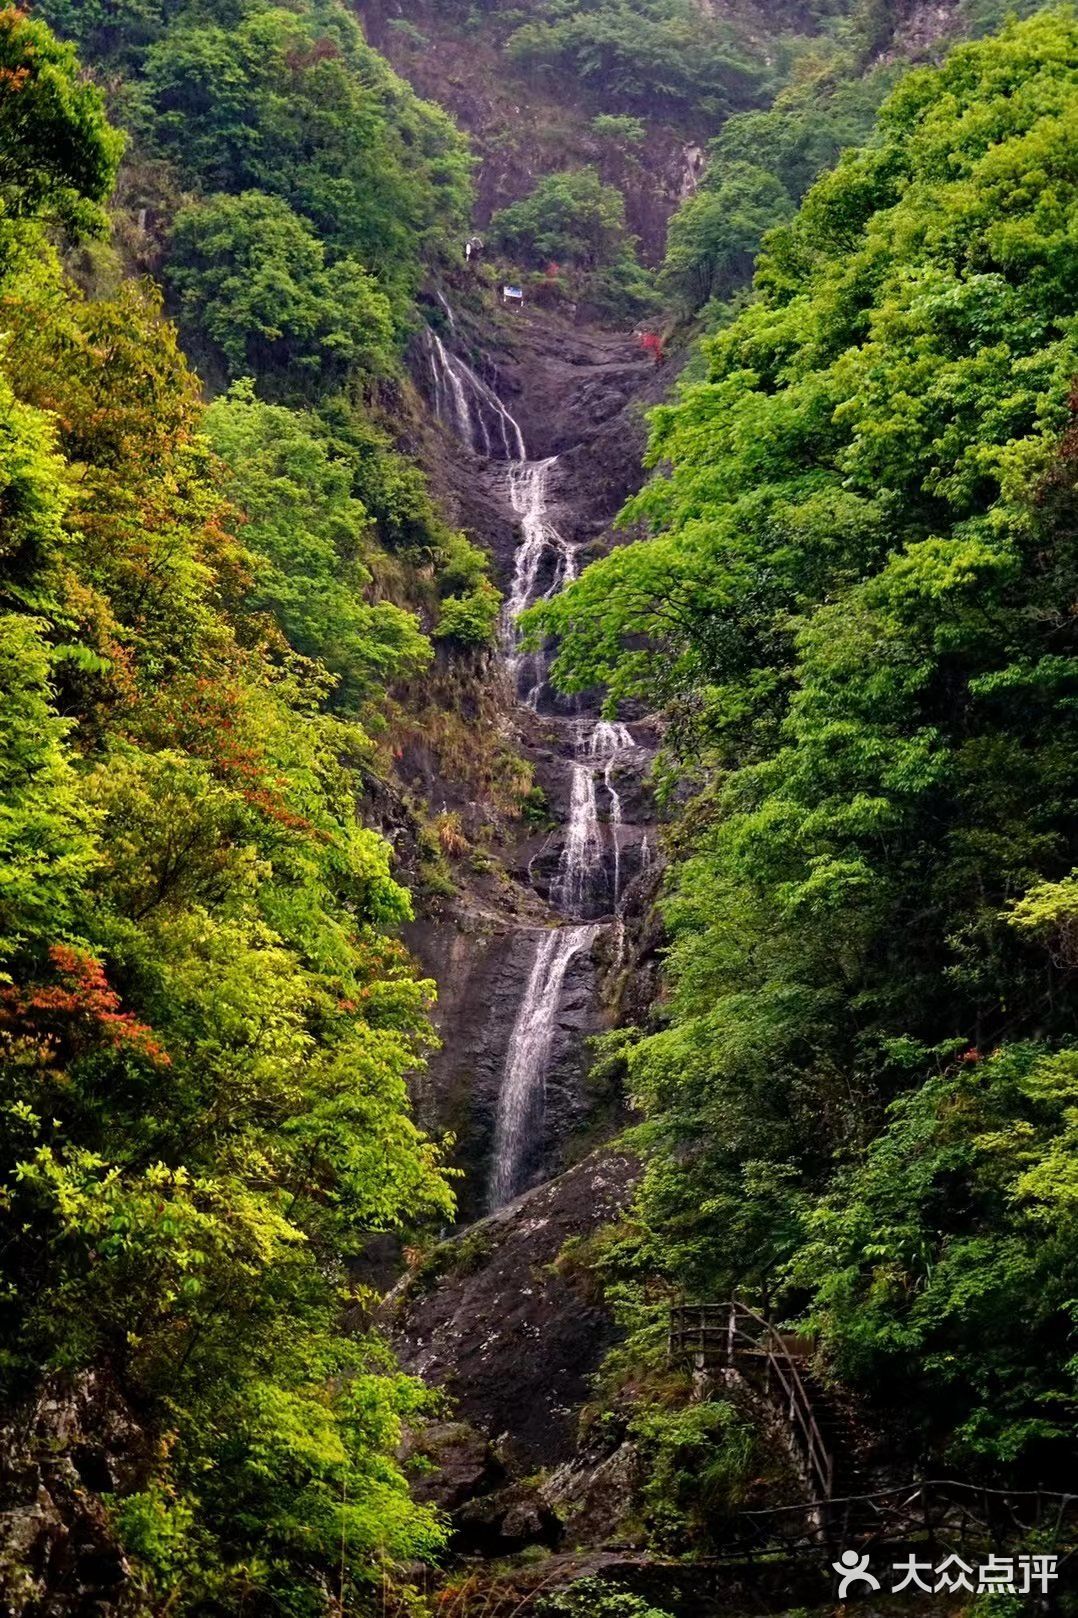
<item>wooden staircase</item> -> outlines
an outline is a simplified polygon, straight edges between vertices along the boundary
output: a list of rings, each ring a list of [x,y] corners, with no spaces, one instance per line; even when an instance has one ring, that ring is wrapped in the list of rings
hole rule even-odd
[[[682,1304],[670,1308],[669,1357],[696,1373],[734,1374],[768,1402],[786,1429],[807,1489],[803,1503],[742,1510],[731,1523],[726,1557],[831,1555],[837,1548],[922,1545],[949,1552],[965,1547],[980,1553],[1027,1547],[1051,1548],[1078,1560],[1078,1494],[992,1488],[955,1479],[913,1477],[903,1481],[872,1479],[862,1458],[872,1453],[871,1437],[841,1395],[823,1383],[811,1368],[809,1342],[780,1330],[737,1300],[714,1304]]]
[[[749,1307],[735,1300],[717,1304],[684,1304],[671,1307],[668,1344],[671,1361],[685,1363],[697,1374],[717,1369],[738,1373],[776,1407],[789,1432],[791,1444],[803,1467],[810,1492],[818,1501],[832,1499],[837,1475],[844,1481],[852,1466],[841,1446],[846,1434],[841,1413],[807,1368],[808,1345],[794,1334],[782,1333]]]

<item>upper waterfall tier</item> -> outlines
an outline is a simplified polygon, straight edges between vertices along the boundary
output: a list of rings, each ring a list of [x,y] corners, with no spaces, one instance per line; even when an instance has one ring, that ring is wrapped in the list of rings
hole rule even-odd
[[[493,391],[464,360],[447,349],[439,336],[431,328],[425,328],[424,340],[432,381],[434,407],[437,417],[477,454],[486,458],[525,461],[526,453],[523,437],[516,421]]]

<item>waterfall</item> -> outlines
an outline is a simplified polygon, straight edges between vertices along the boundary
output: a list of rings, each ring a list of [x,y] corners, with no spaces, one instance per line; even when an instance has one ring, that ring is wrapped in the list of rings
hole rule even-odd
[[[621,848],[622,806],[614,775],[616,765],[637,747],[626,725],[602,720],[548,718],[571,741],[569,810],[557,869],[550,886],[550,903],[564,923],[538,936],[535,956],[512,1029],[497,1100],[488,1204],[494,1210],[519,1194],[542,1134],[545,1090],[566,974],[573,959],[591,946],[602,927],[588,917],[610,913],[606,840],[612,844],[613,919],[620,961],[623,927],[621,916]],[[459,356],[449,351],[435,332],[428,330],[425,338],[436,417],[480,457],[505,463],[504,498],[521,531],[502,623],[503,652],[519,702],[537,713],[548,671],[544,652],[521,653],[516,620],[527,607],[552,596],[578,576],[578,547],[565,538],[551,519],[552,487],[557,474],[558,456],[529,460],[520,427],[493,391]],[[608,825],[600,821],[599,779],[606,795]],[[439,294],[452,337],[457,329],[452,310]]]
[[[523,461],[525,457],[524,443],[518,424],[491,388],[457,355],[448,350],[437,333],[427,326],[424,330],[424,340],[432,379],[434,410],[439,421],[448,426],[474,451],[484,457]],[[452,313],[446,303],[446,308],[452,322]]]
[[[528,1149],[541,1128],[546,1076],[566,972],[574,957],[591,946],[599,930],[596,924],[556,928],[543,933],[539,938],[533,965],[511,1034],[497,1106],[489,1190],[490,1207],[497,1209],[520,1192]]]
[[[532,681],[521,697],[527,707],[536,709],[545,679],[545,669],[540,654],[522,654],[518,649],[516,621],[521,613],[538,599],[538,579],[545,559],[552,553],[554,558],[553,578],[543,597],[550,597],[577,576],[576,548],[567,542],[549,518],[549,493],[551,476],[559,458],[553,456],[538,462],[521,457],[509,466],[506,486],[509,504],[520,525],[522,540],[515,554],[513,578],[504,613],[504,636],[508,665],[515,689],[519,688],[521,671],[527,666]]]
[[[439,304],[446,316],[450,332],[454,338],[457,334],[457,326],[455,314],[444,295],[439,289],[435,294],[437,300]]]
[[[597,793],[596,772],[601,769],[608,803],[612,862],[613,912],[618,915],[621,898],[621,867],[620,830],[623,820],[621,801],[612,774],[627,752],[636,751],[633,738],[626,725],[599,720],[587,731],[577,733],[576,756],[572,763],[569,814],[559,866],[551,887],[551,900],[565,913],[576,918],[585,915],[595,902],[597,887],[601,902],[606,899],[602,889],[604,840]]]
[[[603,844],[598,812],[594,769],[589,763],[574,759],[571,765],[571,784],[569,814],[557,872],[551,887],[551,901],[570,916],[581,916],[587,908],[593,891],[596,870],[601,871]]]
[[[589,750],[593,757],[605,759],[603,779],[608,798],[613,862],[613,907],[615,916],[620,916],[621,904],[621,829],[623,822],[621,798],[614,784],[613,771],[626,752],[635,751],[635,743],[631,733],[625,724],[600,720],[595,724],[590,737]]]

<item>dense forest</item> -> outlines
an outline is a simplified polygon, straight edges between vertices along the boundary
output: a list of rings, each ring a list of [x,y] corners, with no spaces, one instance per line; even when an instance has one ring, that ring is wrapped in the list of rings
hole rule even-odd
[[[809,1387],[849,1412],[875,1479],[949,1478],[1000,1490],[1069,1491],[1076,1455],[1078,967],[1077,491],[1078,21],[1072,8],[964,1],[922,39],[917,7],[838,0],[717,10],[685,0],[544,0],[514,8],[440,0],[353,8],[330,0],[45,0],[0,16],[0,1602],[16,1618],[431,1618],[682,1618],[807,1610],[797,1577],[700,1593],[686,1571],[733,1558],[738,1513],[813,1496],[761,1393],[671,1357],[671,1306],[738,1300],[786,1332]],[[531,1432],[525,1363],[534,1339],[563,1438]],[[557,1140],[524,1140],[503,1197],[507,1129],[543,1131],[569,1090]],[[965,1610],[1009,1615],[1017,1601],[970,1590]],[[447,1298],[457,1361],[429,1323]]]
[[[430,986],[417,980],[389,931],[410,909],[390,870],[388,846],[358,816],[357,787],[373,758],[365,724],[393,678],[431,654],[413,614],[362,598],[371,525],[353,474],[345,415],[339,453],[329,423],[234,392],[204,415],[195,381],[151,288],[127,281],[110,297],[85,297],[49,245],[57,230],[99,238],[122,144],[73,58],[38,20],[3,12],[4,596],[4,973],[3,1368],[10,1395],[29,1393],[42,1368],[100,1378],[83,1387],[101,1425],[129,1416],[145,1445],[137,1488],[121,1491],[112,1508],[144,1601],[233,1604],[253,1585],[297,1603],[335,1568],[369,1579],[375,1555],[417,1554],[438,1544],[438,1525],[412,1504],[392,1457],[398,1423],[422,1398],[373,1344],[340,1328],[344,1257],[356,1230],[450,1205],[436,1153],[407,1120],[405,1081],[427,1042]]]
[[[705,1297],[745,1288],[812,1326],[834,1371],[902,1412],[918,1439],[962,1465],[1067,1473],[1072,1457],[1074,1230],[1070,1224],[1076,1033],[1071,993],[1075,814],[1072,620],[1074,515],[1074,131],[1078,37],[1072,14],[1056,11],[954,52],[943,69],[910,72],[882,106],[872,137],[813,187],[793,220],[767,236],[750,304],[705,342],[707,374],[654,414],[650,458],[664,469],[623,513],[656,537],[618,549],[538,613],[538,626],[562,637],[557,669],[569,690],[601,681],[614,698],[645,698],[668,713],[667,787],[695,787],[679,819],[666,899],[670,995],[655,1033],[620,1037],[648,1161],[638,1263]]]

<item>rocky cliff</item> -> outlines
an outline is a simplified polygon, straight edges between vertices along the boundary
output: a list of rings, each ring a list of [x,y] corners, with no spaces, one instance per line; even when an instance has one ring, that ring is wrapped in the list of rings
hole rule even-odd
[[[423,1123],[455,1135],[461,1221],[466,1224],[487,1208],[498,1104],[522,1003],[544,931],[565,917],[598,925],[565,966],[543,1066],[543,1121],[526,1146],[522,1184],[536,1184],[565,1168],[590,1133],[592,1099],[586,1088],[587,1038],[612,1022],[626,956],[657,859],[654,809],[645,781],[657,734],[645,717],[597,731],[596,704],[557,698],[533,658],[515,662],[506,638],[501,659],[486,669],[486,682],[499,696],[491,718],[532,773],[535,813],[503,824],[484,845],[482,861],[456,867],[457,891],[430,903],[408,933],[409,944],[438,985],[437,1022],[442,1041],[416,1096]],[[463,278],[430,309],[442,335],[437,352],[427,337],[415,345],[413,371],[431,410],[421,449],[449,514],[489,547],[504,593],[535,597],[554,586],[567,557],[575,569],[610,541],[610,521],[640,478],[645,408],[660,395],[664,377],[627,334],[582,330],[556,312],[535,307],[504,313]],[[412,783],[434,806],[459,802],[452,785],[433,773],[429,757],[414,757]],[[538,536],[532,574],[521,586],[529,526],[539,522],[555,537]],[[576,835],[577,893],[563,904],[568,841]],[[529,506],[521,469],[542,468],[541,507]],[[507,411],[512,427],[499,420],[497,408]]]

